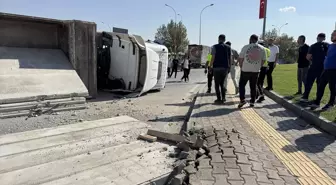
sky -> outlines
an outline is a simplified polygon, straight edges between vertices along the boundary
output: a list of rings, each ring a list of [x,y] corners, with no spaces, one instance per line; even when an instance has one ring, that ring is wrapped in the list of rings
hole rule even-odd
[[[153,40],[157,29],[160,25],[168,23],[170,19],[175,19],[174,11],[164,4],[167,4],[173,7],[178,14],[177,19],[185,24],[188,32],[188,38],[191,44],[198,44],[199,40],[200,11],[206,6],[213,3],[214,5],[204,10],[202,16],[202,44],[210,46],[217,43],[218,34],[225,34],[227,39],[232,42],[232,47],[239,50],[247,43],[251,34],[261,35],[264,21],[259,19],[259,4],[260,0],[95,0],[55,0],[51,1],[45,0],[0,0],[0,12],[19,14],[69,20],[74,19],[96,22],[98,31],[109,31],[110,27],[117,27],[129,29],[129,33],[140,35],[145,39],[149,39]],[[329,43],[331,32],[335,29],[336,15],[334,9],[336,2],[335,0],[268,0],[266,31],[288,23],[288,25],[282,27],[279,33],[285,33],[296,38],[300,35],[305,35],[307,38],[307,44],[315,43],[317,34],[321,32],[325,32]]]

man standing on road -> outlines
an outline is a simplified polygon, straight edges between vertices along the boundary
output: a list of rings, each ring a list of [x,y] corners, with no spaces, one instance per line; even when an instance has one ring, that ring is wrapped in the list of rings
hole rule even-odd
[[[266,46],[265,48],[265,44],[263,40],[259,40],[261,41],[258,41],[258,44],[264,47],[266,58],[266,60],[260,70],[259,77],[258,75],[257,88],[257,96],[258,100],[257,101],[258,103],[262,103],[265,99],[263,91],[263,87],[265,78],[267,73],[268,67],[267,57],[268,59],[270,56],[271,52]]]
[[[241,74],[239,84],[240,104],[239,102],[238,108],[242,107],[247,103],[245,99],[245,87],[247,83],[248,81],[249,83],[251,96],[250,105],[252,107],[254,107],[254,105],[257,93],[257,82],[260,69],[262,67],[266,60],[266,54],[263,46],[257,44],[258,40],[258,36],[256,35],[251,35],[250,40],[250,44],[244,46],[241,51],[238,61],[241,68]]]
[[[222,103],[226,101],[225,97],[226,93],[226,90],[224,86],[225,78],[226,78],[228,73],[229,67],[231,67],[231,49],[229,45],[224,44],[225,40],[225,35],[221,34],[218,38],[218,44],[214,45],[212,48],[212,56],[210,66],[211,69],[212,67],[215,83],[215,88],[217,99],[214,103]]]
[[[270,57],[268,59],[268,63],[267,80],[267,85],[266,90],[273,90],[273,83],[272,74],[277,63],[279,54],[279,47],[273,44],[274,40],[272,38],[268,40],[268,48],[270,49],[271,53]]]
[[[169,79],[171,76],[172,63],[172,59],[170,57],[168,63],[168,67],[167,71],[168,75],[167,75]]]
[[[170,76],[170,78],[173,74],[174,72],[175,74],[175,79],[177,75],[178,66],[179,62],[175,57],[172,62],[173,68],[172,66],[172,70]]]
[[[210,67],[211,60],[212,56],[210,52],[207,57],[207,63],[206,61],[205,71],[204,71],[207,76],[208,81],[207,82],[208,88],[207,93],[211,93],[212,83],[213,77],[213,73],[211,68]]]
[[[321,109],[323,110],[327,110],[333,107],[335,103],[336,89],[336,30],[334,30],[331,36],[331,38],[332,44],[330,44],[328,50],[327,55],[324,62],[324,70],[321,76],[319,81],[316,95],[316,99],[311,107],[314,109],[318,108],[320,105],[321,100],[324,94],[324,91],[327,84],[329,84],[330,93],[330,97],[329,102]]]
[[[305,91],[300,101],[303,102],[307,103],[311,89],[315,81],[316,81],[318,87],[320,77],[323,71],[324,65],[324,61],[327,54],[329,44],[325,42],[324,41],[326,37],[327,36],[323,33],[319,33],[317,37],[317,42],[314,44],[310,46],[307,56],[306,55],[307,60],[309,60],[311,64],[308,71],[305,84]]]
[[[309,47],[305,42],[306,39],[304,35],[300,35],[302,36],[299,36],[297,42],[299,45],[299,49],[298,53],[299,53],[297,64],[298,63],[297,77],[298,85],[298,90],[296,94],[297,95],[302,94],[302,83],[303,85],[306,81],[306,79],[310,63],[307,59],[306,57],[308,53]]]
[[[235,50],[231,48],[232,53],[231,54],[231,68],[230,66],[229,73],[231,74],[231,78],[235,87],[235,94],[238,94],[239,90],[238,89],[238,83],[236,77],[236,69],[237,63],[236,61],[238,60],[239,56],[238,52]],[[225,87],[227,90],[227,84],[228,78],[226,78],[225,81]],[[227,45],[231,47],[231,42],[227,41],[229,42],[226,42]]]

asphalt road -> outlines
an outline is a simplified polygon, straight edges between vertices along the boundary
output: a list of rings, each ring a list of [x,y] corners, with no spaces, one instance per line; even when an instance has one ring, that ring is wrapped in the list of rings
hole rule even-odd
[[[206,84],[206,76],[203,69],[191,69],[190,82],[181,82],[182,72],[178,72],[177,78],[168,78],[165,89],[157,92],[151,92],[137,98],[125,99],[118,99],[107,93],[100,93],[97,99],[87,101],[88,109],[76,111],[61,112],[61,113],[49,115],[44,115],[27,119],[25,117],[13,118],[0,120],[0,135],[19,132],[50,127],[55,127],[61,125],[71,124],[79,122],[108,118],[123,115],[127,115],[150,124],[155,128],[163,131],[174,132],[179,132],[184,121],[192,100],[191,96]]]

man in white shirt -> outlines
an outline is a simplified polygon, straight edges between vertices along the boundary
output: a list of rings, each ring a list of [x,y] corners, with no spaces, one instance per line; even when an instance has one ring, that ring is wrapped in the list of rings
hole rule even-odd
[[[232,53],[231,62],[231,66],[229,70],[230,75],[231,73],[231,78],[233,82],[233,84],[235,87],[235,94],[238,94],[239,92],[238,81],[236,75],[236,70],[237,62],[236,62],[239,57],[239,55],[237,51],[231,48]],[[224,85],[226,88],[227,90],[228,80],[228,76],[225,80]],[[231,47],[231,42],[228,41],[225,43]]]
[[[238,106],[238,109],[242,107],[247,103],[245,99],[245,87],[247,83],[248,82],[249,82],[251,98],[250,102],[250,106],[253,107],[256,99],[257,91],[257,82],[260,69],[262,67],[266,60],[266,55],[264,47],[258,44],[257,45],[258,40],[258,36],[254,34],[255,35],[251,35],[250,40],[250,44],[246,45],[242,48],[241,52],[239,55],[238,61],[241,68],[241,74],[239,84],[239,88],[240,102]]]
[[[279,52],[279,47],[273,44],[274,40],[272,38],[268,40],[268,48],[270,49],[271,53],[269,58],[268,59],[268,65],[269,67],[267,73],[267,85],[266,90],[273,90],[273,82],[272,75],[273,71],[276,66],[278,60]]]

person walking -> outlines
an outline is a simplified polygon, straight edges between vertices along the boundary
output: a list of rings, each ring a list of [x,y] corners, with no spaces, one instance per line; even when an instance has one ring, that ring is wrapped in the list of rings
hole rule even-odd
[[[189,83],[189,77],[191,70],[191,62],[189,58],[187,59],[188,61],[188,67],[187,80]]]
[[[257,98],[257,103],[262,103],[265,99],[263,91],[263,87],[265,78],[267,73],[268,68],[268,64],[267,60],[270,56],[271,52],[265,45],[264,41],[263,40],[259,40],[261,41],[258,41],[258,44],[264,47],[266,58],[266,60],[263,65],[260,69],[260,71],[257,82],[257,93],[256,100]]]
[[[179,62],[175,57],[172,62],[172,69],[170,77],[174,74],[172,73],[175,73],[175,79],[177,75],[178,65]]]
[[[168,66],[167,72],[168,74],[168,78],[172,77],[171,76],[172,63],[172,59],[170,58],[169,57]]]
[[[238,61],[241,68],[241,74],[239,84],[239,90],[240,102],[237,108],[241,108],[247,103],[245,99],[245,87],[247,84],[247,82],[249,82],[251,98],[250,102],[250,106],[254,108],[254,105],[257,93],[257,82],[260,69],[264,64],[266,60],[266,56],[264,48],[256,42],[258,42],[258,36],[254,34],[250,36],[250,44],[244,46],[240,52]]]
[[[310,46],[307,56],[306,55],[307,60],[309,60],[311,64],[308,70],[308,71],[305,84],[305,90],[303,95],[300,101],[306,103],[308,102],[309,95],[313,85],[316,80],[317,85],[317,87],[320,81],[320,77],[323,71],[324,67],[324,61],[327,54],[329,44],[325,42],[324,43],[326,36],[324,33],[320,33],[317,37],[317,42]]]
[[[335,105],[336,87],[336,31],[335,29],[332,33],[331,38],[332,44],[330,44],[328,50],[327,55],[324,62],[324,70],[320,78],[318,85],[316,96],[316,98],[311,106],[312,109],[317,109],[320,105],[321,100],[324,94],[324,91],[327,84],[329,84],[330,94],[329,102],[321,109],[323,110],[327,110],[331,108]]]
[[[225,35],[221,34],[218,38],[218,44],[217,44],[212,47],[210,68],[212,68],[215,82],[215,89],[217,98],[214,103],[224,103],[226,100],[225,96],[226,94],[226,90],[224,86],[225,79],[227,76],[229,68],[231,65],[231,47],[227,45],[224,43],[226,38]]]
[[[207,93],[211,93],[212,84],[213,78],[213,73],[211,68],[210,67],[211,60],[212,56],[210,52],[207,57],[207,60],[204,73],[207,74],[207,81],[208,79],[207,84],[208,86]]]
[[[302,84],[305,84],[308,71],[310,64],[309,60],[307,60],[306,56],[307,56],[309,48],[309,47],[305,42],[306,39],[304,35],[300,35],[302,36],[299,36],[297,42],[299,46],[298,53],[298,59],[297,64],[298,62],[297,76],[298,86],[298,90],[295,95],[299,95],[302,94]]]
[[[231,67],[229,69],[229,73],[231,76],[231,78],[233,82],[235,89],[235,94],[238,94],[239,90],[238,89],[238,84],[236,76],[236,69],[237,63],[236,61],[238,60],[239,56],[238,52],[236,50],[232,49],[231,44],[231,42],[227,41],[229,42],[226,42],[227,45],[231,47],[231,52],[232,50],[231,57]],[[225,85],[226,90],[227,88],[228,82],[228,78],[226,78],[224,83]]]
[[[187,59],[185,59],[182,65],[184,66],[182,66],[183,68],[183,75],[181,79],[182,82],[184,78],[185,83],[186,82],[188,78],[189,66],[189,60]]]
[[[273,83],[272,74],[277,64],[279,55],[279,47],[275,45],[274,46],[274,41],[272,38],[268,40],[268,48],[270,49],[271,53],[270,57],[268,58],[268,62],[267,79],[267,85],[266,90],[273,90]]]

